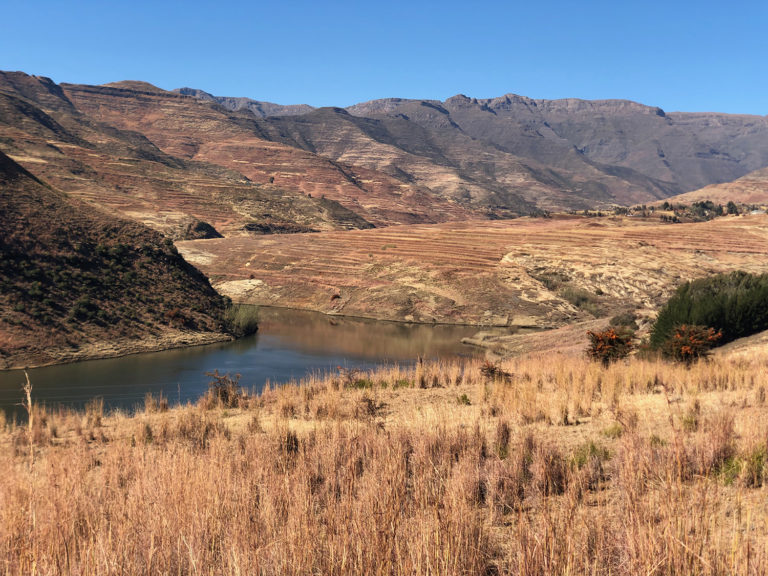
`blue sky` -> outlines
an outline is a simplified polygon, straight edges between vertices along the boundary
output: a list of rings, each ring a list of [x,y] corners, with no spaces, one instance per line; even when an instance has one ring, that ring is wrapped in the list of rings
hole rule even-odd
[[[515,1],[494,3],[402,1],[379,2],[224,2],[68,1],[0,0],[0,69],[49,76],[57,82],[97,84],[126,79],[145,80],[167,90],[187,85],[225,96],[243,96],[286,104],[299,103],[344,106],[374,98],[391,97],[444,99],[459,93],[480,98],[516,93],[536,98],[625,98],[673,110],[768,114],[768,2],[650,1]]]

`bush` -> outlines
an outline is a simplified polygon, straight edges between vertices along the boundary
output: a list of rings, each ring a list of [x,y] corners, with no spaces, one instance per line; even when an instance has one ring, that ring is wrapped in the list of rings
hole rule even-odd
[[[633,330],[637,330],[639,328],[635,314],[628,312],[623,312],[611,318],[610,322],[610,326],[617,327],[627,327]]]
[[[559,292],[559,296],[574,306],[596,317],[600,315],[599,302],[595,295],[585,290],[571,287],[566,287]]]
[[[633,336],[633,332],[625,327],[609,327],[607,330],[595,332],[589,330],[587,333],[590,343],[587,349],[587,354],[591,359],[602,362],[606,366],[617,360],[627,357],[633,348],[632,340]]]
[[[200,402],[203,407],[207,409],[211,409],[219,407],[228,408],[244,408],[248,406],[248,397],[242,389],[239,383],[240,374],[236,374],[232,377],[229,373],[219,374],[218,369],[212,372],[206,372],[206,376],[210,376],[209,388],[206,394],[201,398]]]
[[[650,343],[654,349],[661,349],[679,326],[703,326],[710,327],[723,334],[718,340],[720,345],[768,329],[768,274],[754,275],[739,271],[728,274],[721,274],[683,284],[663,307],[660,312],[651,334]]]
[[[235,337],[241,337],[256,333],[258,330],[259,314],[259,310],[257,306],[240,304],[233,304],[225,311],[225,321],[228,329]]]
[[[486,360],[480,368],[481,373],[486,379],[494,381],[510,382],[512,379],[512,374],[504,369],[499,365]]]
[[[671,337],[664,344],[662,348],[662,352],[666,357],[685,362],[689,364],[698,359],[708,356],[711,348],[715,347],[722,336],[722,332],[718,331],[711,327],[692,325],[681,325],[675,329]]]

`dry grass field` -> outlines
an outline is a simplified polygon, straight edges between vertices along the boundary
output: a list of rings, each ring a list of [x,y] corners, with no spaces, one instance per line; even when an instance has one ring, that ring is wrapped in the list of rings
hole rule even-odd
[[[768,215],[720,218],[710,222],[687,224],[662,224],[658,219],[561,217],[557,218],[453,222],[434,225],[391,226],[383,229],[249,238],[244,237],[181,242],[177,244],[184,257],[205,272],[217,289],[239,302],[310,309],[327,313],[405,321],[551,327],[603,317],[627,308],[649,318],[681,282],[706,275],[735,270],[763,273],[768,265]]]
[[[3,423],[0,438],[0,571],[7,574],[628,574],[765,574],[768,569],[768,469],[768,358],[743,352],[736,357],[722,356],[689,367],[635,358],[606,368],[579,358],[557,361],[545,356],[524,356],[496,365],[476,361],[383,368],[370,373],[340,372],[277,388],[249,397],[232,396],[226,407],[212,395],[196,404],[168,410],[162,399],[148,398],[144,410],[134,415],[104,415],[96,402],[84,414],[34,408],[31,426]]]

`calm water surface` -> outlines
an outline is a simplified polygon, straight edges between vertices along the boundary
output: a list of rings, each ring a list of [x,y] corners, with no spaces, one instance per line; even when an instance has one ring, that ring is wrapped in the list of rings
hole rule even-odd
[[[81,407],[91,398],[102,397],[108,409],[118,408],[131,410],[142,404],[146,393],[163,394],[172,404],[193,401],[206,391],[209,380],[205,372],[241,374],[240,385],[253,390],[260,390],[266,382],[283,383],[312,373],[337,372],[337,366],[367,368],[384,363],[412,364],[419,355],[428,358],[447,358],[479,354],[478,349],[460,343],[461,338],[477,333],[477,327],[413,325],[331,317],[316,313],[281,309],[260,308],[259,334],[235,342],[128,356],[115,359],[90,361],[28,370],[33,386],[33,400],[50,406],[63,405]],[[0,375],[0,407],[10,414],[23,412],[19,405],[24,374],[20,371],[2,371]]]

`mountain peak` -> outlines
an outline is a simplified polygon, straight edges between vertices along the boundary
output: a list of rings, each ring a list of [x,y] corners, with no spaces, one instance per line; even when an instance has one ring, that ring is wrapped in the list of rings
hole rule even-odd
[[[447,99],[444,103],[450,106],[468,106],[477,104],[477,98],[471,98],[463,94],[458,94]]]
[[[102,87],[116,88],[130,90],[139,92],[158,93],[165,93],[166,91],[150,83],[142,81],[124,80],[126,81],[121,81],[103,84]]]
[[[171,91],[182,95],[194,97],[202,100],[211,101],[215,101],[217,97],[205,91],[199,89],[187,87],[180,88],[176,88]]]

